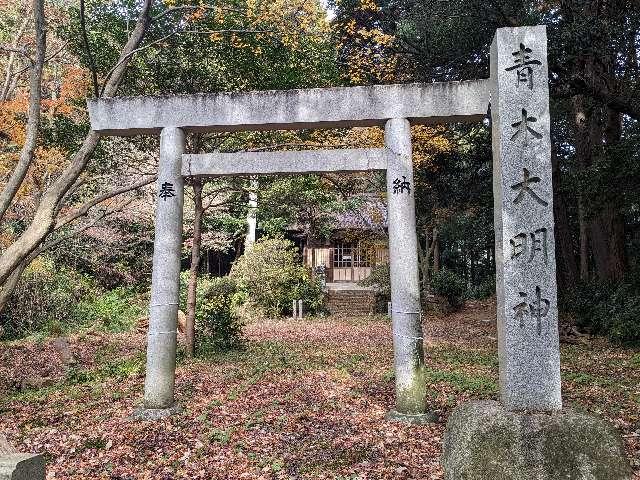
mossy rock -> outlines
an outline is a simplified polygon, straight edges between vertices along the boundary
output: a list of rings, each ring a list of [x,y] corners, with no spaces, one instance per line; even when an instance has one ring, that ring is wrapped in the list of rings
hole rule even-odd
[[[13,453],[0,456],[0,480],[45,480],[45,461],[43,455]]]
[[[443,465],[446,480],[630,480],[632,472],[625,455],[620,437],[615,429],[599,417],[568,409],[553,414],[508,412],[496,401],[473,401],[459,406],[452,414],[448,422],[444,439]]]

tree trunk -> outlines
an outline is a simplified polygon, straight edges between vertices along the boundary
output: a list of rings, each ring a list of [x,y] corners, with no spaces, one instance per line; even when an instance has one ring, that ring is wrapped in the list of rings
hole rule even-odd
[[[430,260],[429,262],[430,252],[430,239],[428,229],[425,229],[424,236],[425,234],[425,245],[424,249],[419,241],[418,244],[418,254],[420,278],[421,290],[425,296],[428,291],[429,283],[429,268]]]
[[[60,206],[66,194],[75,183],[85,168],[99,141],[99,135],[91,130],[87,135],[81,147],[72,158],[70,163],[61,174],[44,193],[37,208],[32,221],[24,232],[3,253],[0,257],[0,282],[5,289],[5,282],[14,270],[43,242],[53,229]],[[104,89],[104,96],[114,96],[124,76],[125,71],[134,51],[138,47],[144,36],[151,21],[150,12],[152,0],[145,0],[135,27],[122,50],[118,63],[105,85]]]
[[[553,196],[555,223],[556,259],[558,267],[558,279],[559,289],[563,290],[575,284],[577,280],[577,267],[574,246],[569,225],[566,204],[562,189],[558,157],[555,151],[552,151]]]
[[[601,280],[610,281],[617,281],[623,279],[625,268],[624,218],[616,207],[611,204],[607,204],[600,211],[597,216],[591,223],[591,238],[595,269],[597,277]]]
[[[583,95],[578,95],[572,98],[572,105],[574,121],[575,147],[575,154],[579,172],[583,172],[591,165],[592,149],[591,141],[595,139],[593,124],[598,122],[595,121],[593,109],[588,109],[585,104],[585,99]],[[580,269],[580,277],[581,281],[587,281],[589,276],[589,260],[588,256],[589,246],[588,223],[586,216],[586,208],[581,188],[578,194],[579,249]]]
[[[586,219],[586,208],[581,204],[582,209],[580,229],[581,243],[581,279],[585,281],[588,277],[588,254],[587,237],[591,246],[596,278],[603,281],[616,281],[621,279],[624,275],[626,263],[625,252],[625,239],[624,218],[622,210],[623,202],[619,191],[614,189],[601,200],[590,219]],[[593,160],[607,154],[607,150],[603,146],[603,139],[608,147],[618,142],[620,138],[621,128],[621,118],[620,114],[609,109],[606,110],[606,123],[604,132],[600,120],[604,107],[594,108],[588,113],[587,122],[591,125],[586,134],[588,139],[584,147],[579,150],[577,142],[576,154],[584,166],[591,166]]]
[[[19,265],[11,274],[7,279],[5,283],[0,291],[0,312],[4,310],[5,307],[11,298],[13,293],[17,286],[22,274],[30,262],[25,261]]]
[[[438,231],[437,227],[433,227],[433,272],[439,272],[440,268],[440,247],[439,242]]]
[[[191,262],[189,276],[187,302],[187,315],[185,332],[186,342],[186,353],[188,357],[193,357],[194,353],[195,339],[196,296],[201,245],[201,232],[203,212],[202,191],[203,187],[201,182],[195,181],[193,185],[195,212],[194,216],[193,235],[191,254]]]
[[[579,233],[579,248],[580,270],[580,281],[585,282],[589,280],[589,255],[588,257],[589,247],[588,222],[587,221],[583,198],[579,195],[578,202],[578,211]]]
[[[588,39],[590,48],[574,59],[573,74],[585,87],[585,94],[573,96],[573,108],[575,116],[576,138],[576,157],[579,167],[585,169],[590,167],[597,161],[603,161],[608,147],[620,141],[621,127],[621,114],[609,107],[613,103],[607,100],[618,93],[616,73],[617,54],[610,48],[612,39],[610,33],[602,35],[592,34]],[[595,208],[587,208],[588,197],[581,197],[581,279],[587,279],[587,235],[589,237],[596,277],[601,280],[618,280],[623,276],[625,269],[625,250],[623,206],[620,189],[613,189],[613,191],[595,196]],[[613,25],[621,18],[621,4],[614,2],[603,2],[591,1],[579,3],[567,3],[565,7],[571,18],[580,19],[582,25],[596,19],[608,21]],[[634,31],[629,39],[635,47],[636,40]],[[584,217],[588,216],[588,228]]]
[[[626,264],[625,251],[625,239],[624,216],[622,212],[622,201],[620,189],[614,189],[611,193],[612,198],[608,198],[591,223],[592,247],[596,272],[599,279],[609,281],[617,281],[623,278]],[[607,147],[616,144],[621,139],[621,114],[607,108],[606,126],[604,132],[604,137]],[[607,154],[606,148],[603,154]]]

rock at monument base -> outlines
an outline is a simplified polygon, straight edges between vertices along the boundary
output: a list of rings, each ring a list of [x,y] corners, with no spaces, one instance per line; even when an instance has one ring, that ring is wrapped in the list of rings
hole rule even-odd
[[[16,453],[0,457],[0,480],[45,480],[45,463],[43,455],[25,454],[20,454]]]
[[[443,465],[445,472],[445,480],[603,480],[627,480],[631,478],[632,472],[624,453],[621,440],[614,428],[600,418],[568,409],[553,414],[508,412],[496,401],[474,401],[463,404],[454,410],[447,424],[444,440]]]

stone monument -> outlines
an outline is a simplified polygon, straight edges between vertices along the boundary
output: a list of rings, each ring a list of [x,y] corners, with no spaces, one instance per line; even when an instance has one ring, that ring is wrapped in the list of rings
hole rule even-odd
[[[561,394],[554,228],[546,30],[544,26],[518,28],[502,28],[497,31],[491,49],[491,112],[494,165],[493,172],[499,374],[501,402],[471,402],[458,407],[448,421],[444,444],[443,462],[446,480],[474,479],[535,480],[614,480],[630,478],[631,473],[617,433],[601,419],[562,408]]]

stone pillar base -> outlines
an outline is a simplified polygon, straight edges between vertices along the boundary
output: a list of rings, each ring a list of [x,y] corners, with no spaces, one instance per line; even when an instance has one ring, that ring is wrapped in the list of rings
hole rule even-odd
[[[43,455],[25,454],[16,453],[2,456],[0,456],[0,480],[45,480],[45,463]]]
[[[168,408],[161,409],[140,407],[136,408],[132,414],[132,418],[136,420],[153,421],[168,417],[177,414],[181,413],[185,410],[177,403]]]
[[[436,423],[440,420],[436,413],[430,412],[419,414],[406,414],[391,410],[386,414],[386,420],[391,421],[407,423],[414,424],[427,424]]]
[[[613,427],[600,418],[568,409],[553,414],[533,413],[516,413],[505,410],[500,403],[493,401],[474,401],[463,404],[455,409],[447,423],[442,461],[445,472],[445,480],[485,480],[489,479],[512,480],[627,480],[631,478],[632,472],[625,455],[620,437]]]

